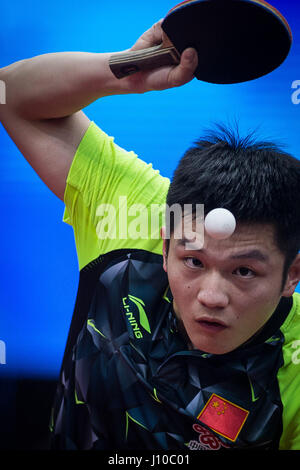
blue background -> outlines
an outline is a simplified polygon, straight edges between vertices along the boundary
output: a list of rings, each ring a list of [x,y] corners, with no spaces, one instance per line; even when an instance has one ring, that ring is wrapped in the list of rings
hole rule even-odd
[[[0,375],[31,377],[57,377],[61,362],[76,296],[79,275],[72,228],[62,223],[64,205],[49,190],[30,167],[4,129],[0,125],[0,200],[1,220],[0,243],[1,248],[0,317],[0,339],[6,342],[6,365],[0,365]],[[85,113],[109,134],[115,136],[118,144],[128,150],[133,150],[142,158],[160,170],[163,175],[170,177],[185,149],[214,121],[232,122],[237,119],[242,134],[257,127],[259,136],[279,141],[286,149],[299,159],[300,129],[300,105],[292,104],[292,83],[300,78],[300,4],[294,0],[273,0],[272,4],[287,18],[294,35],[294,43],[289,57],[281,67],[269,75],[249,83],[222,86],[203,83],[196,80],[181,88],[139,95],[107,97],[85,108]],[[138,37],[174,5],[174,1],[163,0],[141,1],[63,1],[39,2],[28,0],[1,3],[0,67],[27,58],[46,53],[67,51],[112,52],[129,48]]]

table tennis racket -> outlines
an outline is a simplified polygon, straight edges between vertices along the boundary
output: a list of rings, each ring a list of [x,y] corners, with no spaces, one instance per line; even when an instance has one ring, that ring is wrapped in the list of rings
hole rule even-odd
[[[109,65],[116,78],[121,78],[140,71],[168,65],[174,65],[179,63],[181,53],[188,47],[196,48],[198,55],[198,66],[195,72],[195,78],[207,82],[221,84],[230,84],[244,82],[258,78],[271,72],[283,63],[289,53],[292,42],[292,32],[286,20],[278,10],[263,0],[187,0],[180,3],[169,11],[161,25],[164,32],[171,43],[166,47],[164,43],[153,47],[137,51],[114,54],[110,57]]]

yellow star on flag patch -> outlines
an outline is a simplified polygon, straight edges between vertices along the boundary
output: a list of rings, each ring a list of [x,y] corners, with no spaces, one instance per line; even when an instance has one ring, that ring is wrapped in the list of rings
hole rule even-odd
[[[233,442],[236,440],[249,414],[249,411],[215,394],[212,394],[208,401],[197,417],[201,422],[209,426],[213,430],[219,434]]]

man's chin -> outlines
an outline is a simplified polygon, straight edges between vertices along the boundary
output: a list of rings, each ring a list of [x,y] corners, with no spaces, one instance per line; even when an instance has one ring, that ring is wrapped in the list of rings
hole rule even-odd
[[[208,344],[207,342],[194,340],[196,341],[195,342],[191,342],[191,349],[200,351],[207,354],[222,355],[232,352],[236,348],[225,344],[221,344],[216,342],[216,344]]]

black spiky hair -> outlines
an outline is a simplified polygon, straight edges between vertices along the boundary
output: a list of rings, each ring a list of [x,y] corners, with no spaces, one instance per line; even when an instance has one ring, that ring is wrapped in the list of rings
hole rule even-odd
[[[272,224],[275,228],[275,236],[279,248],[286,256],[288,265],[300,249],[300,161],[283,150],[276,142],[257,139],[255,130],[242,137],[237,125],[229,127],[222,123],[216,123],[213,128],[207,130],[182,157],[175,171],[167,196],[167,205],[179,204],[182,208],[185,204],[204,204],[204,215],[215,208],[222,207],[232,211],[238,223],[251,224]],[[171,216],[169,231],[173,234],[174,228]]]

